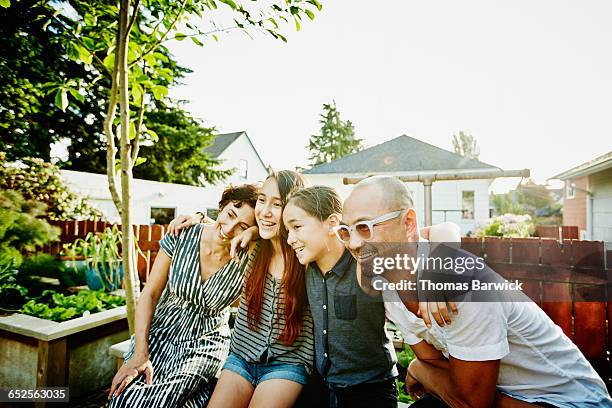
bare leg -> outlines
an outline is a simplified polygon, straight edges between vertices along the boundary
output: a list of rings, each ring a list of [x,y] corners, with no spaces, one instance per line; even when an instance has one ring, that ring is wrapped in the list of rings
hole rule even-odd
[[[288,408],[293,407],[298,398],[303,387],[303,385],[293,381],[284,379],[271,379],[262,382],[257,386],[249,404],[249,408]]]
[[[207,408],[223,408],[228,407],[245,408],[249,406],[249,402],[253,394],[254,388],[252,384],[240,375],[232,371],[224,369],[222,371],[211,398],[208,404]]]

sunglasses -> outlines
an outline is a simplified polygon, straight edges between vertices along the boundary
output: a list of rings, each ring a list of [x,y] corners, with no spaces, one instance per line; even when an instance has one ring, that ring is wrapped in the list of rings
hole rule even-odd
[[[354,230],[362,240],[370,241],[373,237],[373,227],[386,221],[397,218],[402,215],[405,211],[404,209],[388,213],[368,221],[361,221],[354,224],[353,226],[341,225],[334,226],[333,230],[338,240],[344,243],[350,241],[351,234]]]

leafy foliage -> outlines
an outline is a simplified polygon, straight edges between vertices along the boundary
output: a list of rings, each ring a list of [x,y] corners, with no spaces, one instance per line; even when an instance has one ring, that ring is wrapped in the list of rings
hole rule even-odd
[[[55,165],[45,162],[41,159],[31,158],[25,158],[18,162],[8,162],[4,153],[0,151],[0,188],[18,191],[26,200],[35,200],[45,205],[48,217],[57,220],[102,218],[102,212],[88,204],[83,198],[70,190],[61,175],[59,168]]]
[[[309,158],[313,166],[320,164],[329,162],[354,153],[362,149],[362,139],[355,138],[355,130],[351,121],[345,121],[341,120],[335,101],[331,104],[324,104],[320,120],[321,126],[321,134],[311,136],[308,147],[311,155]]]
[[[230,170],[219,170],[215,169],[221,162],[211,157],[204,150],[214,142],[214,128],[207,128],[178,106],[162,106],[156,110],[146,113],[145,120],[150,131],[154,131],[157,136],[157,143],[142,144],[139,156],[146,159],[144,163],[134,168],[134,177],[165,182],[194,185],[215,184],[222,181],[234,171]]]
[[[476,139],[470,134],[460,131],[459,133],[454,135],[452,140],[454,152],[462,156],[474,159],[479,159],[479,149],[477,145]]]
[[[5,264],[0,264],[0,311],[14,311],[22,305],[28,293],[28,289],[19,283],[17,279],[17,270],[13,268],[13,262],[11,260]]]
[[[0,35],[4,41],[0,51],[0,151],[6,152],[9,161],[24,157],[37,157],[50,162],[50,145],[63,138],[67,138],[80,148],[78,152],[73,151],[70,158],[79,160],[79,155],[88,156],[87,162],[94,166],[104,164],[104,154],[96,156],[91,152],[103,150],[105,145],[101,136],[102,104],[105,98],[104,82],[90,86],[87,93],[83,92],[75,81],[69,92],[75,103],[70,109],[61,110],[53,105],[58,95],[62,101],[62,93],[49,93],[46,84],[53,81],[62,84],[63,89],[68,89],[66,78],[79,78],[79,84],[92,84],[96,73],[67,57],[65,41],[61,37],[62,27],[57,21],[40,18],[50,11],[45,4],[31,0],[16,1],[10,8],[0,9]]]
[[[474,235],[478,237],[490,236],[494,236],[520,238],[532,236],[535,231],[535,227],[530,216],[528,215],[504,214],[505,215],[494,217],[479,225]]]
[[[59,322],[121,306],[125,304],[125,299],[122,297],[106,293],[102,291],[87,291],[79,291],[77,295],[66,295],[52,291],[45,291],[39,299],[29,301],[22,307],[22,313],[45,319]]]
[[[64,245],[64,252],[75,261],[77,256],[81,256],[86,259],[88,267],[97,273],[105,290],[113,290],[118,287],[121,281],[121,259],[120,246],[122,242],[122,232],[115,224],[111,227],[106,227],[102,233],[88,233],[85,238],[76,240],[70,244]],[[137,243],[135,248],[138,250]]]
[[[398,361],[398,367],[400,374],[396,380],[396,384],[398,391],[398,401],[405,403],[410,403],[414,400],[406,393],[405,388],[405,374],[410,362],[415,359],[414,353],[409,346],[405,346],[403,350],[396,353]]]
[[[551,190],[544,185],[537,184],[531,180],[522,183],[514,190],[504,194],[496,194],[491,197],[491,201],[494,208],[495,214],[499,215],[508,213],[519,214],[527,214],[533,219],[534,223],[539,225],[548,224],[560,224],[562,206],[558,199]]]
[[[11,265],[12,268],[17,268],[22,264],[23,254],[32,253],[37,249],[50,242],[55,241],[59,238],[59,229],[48,224],[45,220],[39,218],[45,215],[45,205],[39,202],[25,199],[19,192],[8,190],[0,190],[0,266]]]

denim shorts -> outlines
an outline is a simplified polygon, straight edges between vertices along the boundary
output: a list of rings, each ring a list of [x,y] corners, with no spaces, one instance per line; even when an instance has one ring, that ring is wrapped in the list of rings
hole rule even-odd
[[[308,381],[308,374],[304,366],[299,364],[284,363],[280,362],[266,363],[249,363],[241,357],[234,353],[230,353],[223,367],[223,368],[231,371],[241,376],[255,386],[266,380],[277,379],[284,379],[296,382],[300,384],[305,385]]]

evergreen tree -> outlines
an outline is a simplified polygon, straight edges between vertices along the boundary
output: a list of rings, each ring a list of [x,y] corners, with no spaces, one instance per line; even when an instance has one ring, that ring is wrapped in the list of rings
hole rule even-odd
[[[329,162],[354,153],[362,149],[362,139],[355,138],[355,130],[351,121],[343,121],[340,117],[340,113],[337,108],[335,101],[330,104],[324,104],[320,120],[321,126],[321,135],[311,135],[308,147],[311,155],[309,159],[313,166]]]

